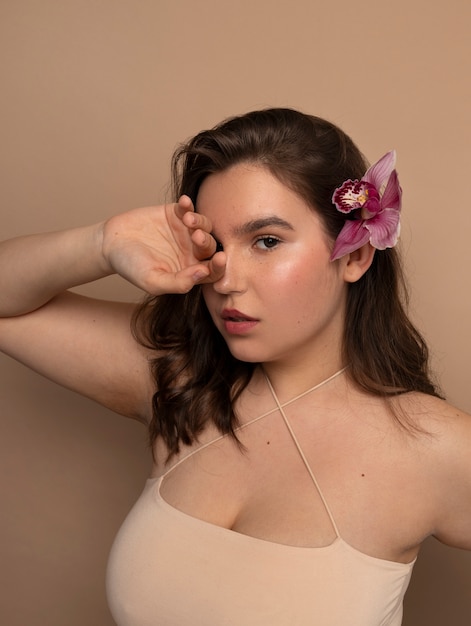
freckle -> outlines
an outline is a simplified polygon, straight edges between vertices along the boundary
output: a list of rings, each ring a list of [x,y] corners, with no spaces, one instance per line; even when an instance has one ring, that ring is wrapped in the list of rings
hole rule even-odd
[[[270,441],[265,442],[268,444],[266,445],[270,445]]]
[[[363,473],[360,475],[363,477],[366,475]]]

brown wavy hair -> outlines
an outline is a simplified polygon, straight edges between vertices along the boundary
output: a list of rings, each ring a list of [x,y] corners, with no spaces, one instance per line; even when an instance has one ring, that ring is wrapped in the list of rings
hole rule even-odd
[[[339,128],[326,120],[290,109],[277,109],[256,111],[226,120],[212,129],[200,133],[175,151],[172,163],[174,201],[184,193],[192,199],[197,210],[199,186],[207,176],[243,162],[264,166],[281,182],[300,195],[321,218],[326,232],[333,244],[345,221],[345,216],[336,210],[332,202],[332,193],[347,179],[360,179],[369,165],[350,138]],[[153,417],[150,424],[150,440],[163,439],[171,455],[178,452],[180,443],[191,444],[209,420],[223,433],[233,434],[238,422],[233,405],[250,380],[256,364],[239,361],[232,356],[224,340],[213,324],[202,297],[201,288],[197,286],[185,295],[171,294],[147,299],[137,310],[133,323],[135,335],[143,344],[156,351],[151,365],[157,391],[153,397]],[[349,364],[348,376],[360,388],[372,394],[388,398],[412,390],[440,396],[430,377],[426,342],[406,315],[407,293],[397,249],[376,250],[371,266],[361,279],[348,285],[346,316],[343,338],[343,360]]]

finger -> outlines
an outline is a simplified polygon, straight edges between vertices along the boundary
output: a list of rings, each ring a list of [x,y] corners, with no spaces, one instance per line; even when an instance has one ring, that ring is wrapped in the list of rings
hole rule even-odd
[[[144,284],[138,284],[139,287],[151,295],[176,294],[183,294],[187,293],[196,285],[200,284],[213,283],[220,279],[224,274],[226,263],[226,256],[224,252],[217,252],[211,260],[204,263],[195,264],[177,272],[173,273],[158,271]]]
[[[198,282],[203,283],[213,283],[221,279],[225,272],[226,266],[226,254],[221,251],[215,254],[207,263],[207,266],[209,270],[209,275],[199,280]]]
[[[183,219],[185,214],[190,214],[194,213],[194,206],[192,201],[188,195],[182,195],[179,199],[177,203],[174,204],[175,213],[179,219]]]
[[[160,288],[166,288],[165,293],[188,293],[195,285],[213,283],[220,279],[224,275],[226,264],[226,255],[222,252],[218,252],[210,261],[188,267],[174,274],[165,276],[161,278]]]
[[[193,212],[187,211],[181,218],[183,223],[189,228],[194,230],[199,229],[203,230],[209,233],[212,229],[212,224],[209,218],[201,214]]]
[[[155,273],[152,277],[148,277],[144,285],[138,285],[151,295],[178,294],[184,294],[188,292],[197,284],[201,281],[207,279],[210,273],[209,267],[202,264],[196,264],[174,273],[163,272],[159,271]]]
[[[191,236],[193,244],[193,253],[196,258],[200,260],[208,259],[213,256],[216,250],[217,245],[216,241],[213,236],[206,232],[198,228]]]

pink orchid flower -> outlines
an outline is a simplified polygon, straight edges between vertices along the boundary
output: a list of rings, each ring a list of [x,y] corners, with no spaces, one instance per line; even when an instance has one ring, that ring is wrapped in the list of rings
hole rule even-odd
[[[336,240],[331,256],[331,262],[358,249],[369,241],[374,248],[381,250],[395,246],[400,235],[400,216],[402,191],[398,181],[397,173],[395,169],[396,155],[395,151],[390,151],[377,162],[369,168],[361,180],[348,180],[335,190],[332,200],[338,210],[343,213],[348,214],[355,211],[355,219],[347,219]]]

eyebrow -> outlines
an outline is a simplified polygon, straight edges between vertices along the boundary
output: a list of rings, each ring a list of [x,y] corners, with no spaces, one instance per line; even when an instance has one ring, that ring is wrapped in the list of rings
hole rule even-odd
[[[238,236],[243,235],[251,234],[257,231],[270,227],[277,227],[286,230],[294,230],[293,226],[288,222],[281,218],[273,215],[274,216],[269,216],[252,220],[238,226],[233,229],[233,233]]]

